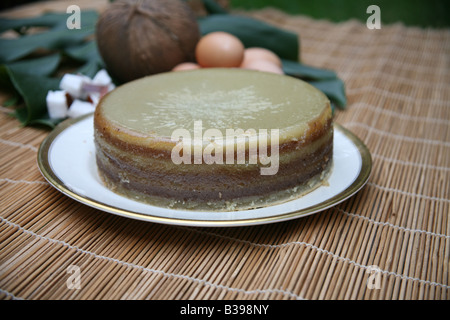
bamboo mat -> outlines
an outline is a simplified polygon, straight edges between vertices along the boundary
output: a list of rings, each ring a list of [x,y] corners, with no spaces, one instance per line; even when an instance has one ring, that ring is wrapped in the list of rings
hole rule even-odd
[[[113,215],[93,209],[68,198],[47,184],[39,172],[36,161],[38,146],[49,132],[39,129],[22,127],[1,108],[0,118],[0,299],[187,299],[201,300],[240,299],[248,300],[321,299],[423,299],[448,300],[450,295],[449,277],[450,229],[449,211],[450,195],[450,30],[419,29],[400,25],[383,25],[381,30],[368,30],[363,22],[351,21],[338,24],[285,14],[268,8],[250,15],[301,34],[301,60],[310,65],[335,70],[346,83],[349,104],[347,110],[336,112],[336,121],[356,134],[371,149],[374,170],[368,183],[359,193],[333,208],[314,215],[286,222],[250,227],[220,228],[179,227],[143,222]],[[79,288],[70,285],[72,265],[79,270]]]

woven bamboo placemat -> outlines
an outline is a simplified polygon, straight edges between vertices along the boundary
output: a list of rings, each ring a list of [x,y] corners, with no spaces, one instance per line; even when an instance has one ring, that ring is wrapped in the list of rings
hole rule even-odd
[[[335,70],[346,83],[349,104],[347,110],[336,112],[336,121],[356,134],[370,149],[373,159],[373,173],[368,183],[359,193],[335,207],[314,215],[286,222],[251,227],[219,228],[178,227],[143,222],[113,215],[93,209],[68,198],[49,185],[39,173],[36,161],[38,146],[48,133],[37,128],[22,127],[2,109],[0,119],[0,299],[208,299],[425,299],[448,300],[450,295],[449,277],[450,229],[449,213],[450,193],[450,30],[417,29],[399,24],[382,26],[381,30],[368,30],[363,22],[351,21],[338,24],[290,15],[269,9],[252,13],[253,16],[301,34],[301,60],[310,65]],[[71,283],[74,265],[79,272],[80,283]]]

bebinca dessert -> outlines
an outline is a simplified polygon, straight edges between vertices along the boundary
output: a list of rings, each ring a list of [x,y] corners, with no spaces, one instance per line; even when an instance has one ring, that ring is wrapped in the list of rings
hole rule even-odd
[[[114,192],[132,199],[153,205],[176,209],[208,211],[231,211],[264,207],[295,199],[326,183],[332,167],[333,149],[333,132],[332,113],[329,100],[323,93],[307,83],[292,77],[263,72],[240,69],[211,69],[164,73],[139,79],[120,86],[102,98],[94,113],[94,134],[98,172],[105,185]]]

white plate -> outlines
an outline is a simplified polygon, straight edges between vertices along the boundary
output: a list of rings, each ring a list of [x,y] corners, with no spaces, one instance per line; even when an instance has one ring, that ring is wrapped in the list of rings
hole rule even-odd
[[[87,205],[110,213],[141,220],[159,223],[192,226],[243,226],[277,222],[301,217],[319,212],[335,205],[349,198],[363,187],[370,175],[372,163],[370,154],[366,146],[353,134],[339,125],[334,124],[334,142],[333,169],[329,179],[329,186],[322,186],[301,198],[280,204],[257,209],[227,212],[184,211],[158,207],[138,202],[119,195],[111,191],[103,185],[97,172],[95,157],[95,148],[93,138],[93,116],[89,115],[78,119],[67,120],[59,125],[42,143],[39,149],[38,160],[40,171],[48,182],[57,189],[68,196]]]

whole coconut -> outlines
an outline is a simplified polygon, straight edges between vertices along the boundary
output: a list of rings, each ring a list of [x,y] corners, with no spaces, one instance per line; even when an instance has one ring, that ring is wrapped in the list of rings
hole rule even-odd
[[[103,59],[106,67],[113,77],[122,82],[126,82],[149,75],[169,71],[182,62],[194,61],[195,55],[195,47],[200,38],[199,27],[194,13],[188,5],[180,0],[119,0],[112,3],[100,16],[96,26],[96,38],[99,52]]]

